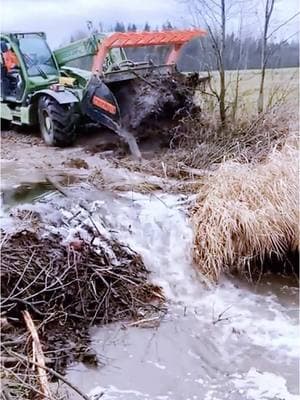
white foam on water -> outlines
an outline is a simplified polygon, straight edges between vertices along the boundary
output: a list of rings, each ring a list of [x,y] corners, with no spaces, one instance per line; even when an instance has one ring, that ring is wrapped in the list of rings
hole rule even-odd
[[[299,327],[297,315],[279,302],[275,295],[257,294],[243,287],[238,287],[226,279],[214,288],[208,289],[203,285],[192,263],[193,230],[183,204],[187,199],[171,195],[146,195],[129,192],[111,196],[99,193],[96,201],[88,204],[94,223],[105,238],[117,238],[141,255],[147,268],[151,271],[150,279],[162,287],[168,300],[169,316],[154,333],[156,341],[168,349],[159,358],[153,347],[144,361],[143,346],[149,347],[148,331],[129,327],[123,334],[127,344],[108,344],[108,350],[115,354],[117,362],[127,369],[126,376],[115,371],[109,372],[109,366],[99,373],[99,381],[87,381],[91,385],[106,385],[102,389],[98,387],[93,390],[94,396],[104,390],[103,400],[130,398],[184,400],[197,398],[207,400],[228,399],[232,400],[253,399],[262,400],[276,398],[288,400],[295,400],[295,383],[291,394],[289,390],[289,381],[300,355]],[[68,198],[60,203],[53,199],[56,208],[52,211],[48,203],[30,207],[33,211],[36,206],[49,223],[49,230],[63,235],[66,242],[70,241],[78,234],[89,241],[88,233],[84,227],[93,225],[88,212],[74,202],[68,206]],[[135,381],[136,369],[144,368],[157,379],[158,372],[166,383],[160,393],[155,392],[155,386]],[[109,327],[98,329],[99,335],[110,334]],[[170,382],[177,382],[173,393],[169,393]],[[128,346],[128,356],[122,355]],[[178,365],[174,365],[174,354],[175,354]],[[80,212],[76,219],[71,217]],[[183,389],[188,395],[182,395]]]
[[[212,319],[217,320],[219,315],[221,320],[217,324],[222,324],[223,334],[219,339],[220,345],[225,344],[227,340],[232,334],[232,326],[238,332],[240,336],[244,336],[254,345],[269,349],[270,351],[274,350],[275,357],[285,355],[297,359],[300,355],[300,343],[299,339],[300,331],[296,312],[293,319],[287,312],[286,308],[281,305],[276,299],[268,296],[255,294],[249,290],[236,288],[231,282],[225,282],[224,284],[204,295],[198,302],[197,306],[199,310],[196,317],[204,323],[207,319],[206,307],[210,307],[213,315]]]
[[[235,386],[239,389],[245,400],[283,400],[299,400],[299,395],[291,394],[288,390],[286,384],[287,384],[286,379],[273,373],[264,371],[258,371],[254,368],[251,368],[248,373],[243,376],[233,380]]]
[[[191,269],[192,259],[192,243],[193,233],[186,214],[182,209],[177,207],[178,196],[164,195],[166,196],[144,195],[133,193],[128,193],[123,196],[127,201],[116,200],[118,213],[118,217],[113,213],[108,213],[106,219],[118,234],[119,239],[129,244],[131,248],[141,254],[146,266],[152,273],[152,280],[163,288],[168,299],[184,302],[194,301],[199,291],[199,284],[195,270]]]
[[[88,396],[89,396],[91,400],[97,400],[101,398],[101,399],[106,400],[129,400],[130,398],[146,400],[147,399],[151,399],[149,395],[144,393],[142,393],[136,390],[128,390],[120,389],[112,385],[105,387],[98,386],[89,392]]]
[[[128,193],[123,196],[127,201],[123,202],[118,199],[114,199],[116,214],[107,212],[105,220],[118,234],[119,239],[126,243],[134,250],[141,254],[146,266],[152,273],[152,280],[163,287],[166,297],[174,303],[198,309],[197,318],[203,321],[207,321],[208,316],[213,319],[228,309],[224,314],[222,323],[224,334],[221,339],[225,343],[227,336],[232,334],[232,322],[237,330],[244,332],[253,344],[264,347],[272,348],[292,357],[299,357],[300,352],[299,329],[297,322],[286,313],[286,309],[278,303],[275,296],[258,295],[244,288],[240,290],[227,280],[212,290],[207,290],[201,283],[192,265],[193,230],[185,210],[178,203],[178,196],[165,195],[159,197],[132,193]],[[103,203],[99,208],[108,206]]]
[[[288,363],[298,359],[300,354],[299,330],[298,319],[286,312],[286,308],[279,303],[276,296],[255,294],[252,290],[237,287],[227,280],[209,291],[203,286],[192,264],[193,233],[191,223],[185,210],[181,205],[182,201],[178,196],[164,195],[145,195],[133,193],[126,193],[108,203],[99,205],[98,211],[120,240],[127,244],[141,255],[147,267],[151,272],[151,279],[162,287],[169,302],[170,314],[174,316],[185,308],[187,314],[199,323],[199,336],[216,352],[211,354],[211,358],[221,357],[228,360],[231,356],[240,358],[237,363],[237,368],[246,369],[251,360],[247,359],[247,353],[262,354],[269,359],[273,359],[274,365],[283,361]],[[213,388],[205,379],[201,390],[206,400],[229,399],[245,399],[244,394],[263,396],[262,385],[272,375],[263,375],[264,382],[251,368],[246,380],[234,381],[236,388],[231,397],[220,388],[226,385],[232,385],[231,378]],[[185,349],[189,357],[199,363],[203,358],[203,353],[198,354],[192,349]],[[287,387],[281,386],[277,392],[287,394],[286,399],[294,400],[295,395],[289,393]],[[162,359],[159,364],[166,366],[166,372],[172,368],[170,361]],[[257,378],[255,393],[248,387],[252,380]],[[201,337],[201,331],[207,331],[211,334],[209,338]],[[173,399],[184,399],[179,393]],[[258,399],[273,398],[271,397],[248,397]],[[155,365],[155,361],[148,359],[148,363]],[[130,342],[130,329],[127,337]],[[282,377],[281,384],[287,381]],[[220,315],[220,321],[214,323]],[[216,367],[208,366],[208,370]],[[189,381],[188,377],[182,381]],[[151,398],[156,398],[153,394]]]

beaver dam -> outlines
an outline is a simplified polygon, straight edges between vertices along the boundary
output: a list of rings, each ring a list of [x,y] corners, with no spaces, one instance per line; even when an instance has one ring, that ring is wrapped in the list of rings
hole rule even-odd
[[[34,339],[30,344],[30,330],[26,329],[26,313],[37,325],[39,339],[47,361],[57,372],[63,372],[67,364],[78,359],[97,365],[98,360],[89,347],[89,339],[88,328],[95,324],[102,324],[119,320],[131,320],[138,321],[155,316],[159,320],[164,298],[159,287],[148,282],[148,271],[139,255],[128,247],[114,239],[111,234],[102,227],[101,231],[89,212],[82,209],[83,213],[87,216],[87,220],[83,220],[80,234],[74,235],[74,239],[63,237],[56,226],[43,225],[38,213],[20,214],[17,218],[32,224],[28,230],[24,229],[12,234],[2,232],[1,251],[1,303],[3,331],[2,341],[3,381],[18,373],[22,374],[24,383],[23,392],[18,393],[18,398],[29,398],[34,394],[35,382],[40,376],[34,376],[29,372],[37,359],[35,353],[36,349]],[[75,220],[78,225],[80,211],[69,217],[68,221]],[[42,384],[40,391],[47,390]]]
[[[33,154],[31,145],[13,142],[13,158],[9,159],[9,142],[3,144],[7,151],[6,167],[2,182],[3,200],[1,242],[1,371],[3,399],[163,399],[278,399],[295,400],[298,396],[299,323],[298,318],[299,235],[298,230],[298,145],[296,135],[267,124],[255,127],[257,136],[253,137],[252,123],[243,128],[245,134],[212,140],[204,115],[201,120],[188,125],[188,116],[183,126],[189,127],[190,139],[186,142],[187,131],[175,132],[169,150],[139,163],[125,157],[91,154],[80,148],[57,151],[37,144],[39,156]],[[33,172],[29,183],[16,175],[25,159]],[[196,145],[201,133],[202,145]]]

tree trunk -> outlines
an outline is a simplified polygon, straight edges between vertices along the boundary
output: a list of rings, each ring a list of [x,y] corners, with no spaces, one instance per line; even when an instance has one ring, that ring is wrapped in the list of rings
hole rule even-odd
[[[221,127],[224,128],[226,124],[226,109],[225,98],[226,94],[225,79],[225,72],[223,67],[221,67],[221,69],[219,73],[220,77],[220,87],[219,104],[219,108],[221,123]]]
[[[268,0],[267,0],[266,9],[265,21],[263,38],[262,39],[261,60],[261,75],[259,91],[258,102],[258,113],[262,113],[264,108],[264,83],[265,79],[266,61],[266,52],[267,36],[267,32],[268,28],[267,27],[268,22],[267,14]]]
[[[262,113],[264,109],[264,88],[265,74],[266,70],[265,66],[264,66],[261,71],[261,76],[259,92],[258,103],[258,113]]]
[[[219,107],[221,123],[221,127],[224,128],[226,124],[226,103],[225,105],[226,97],[226,83],[225,74],[224,59],[225,49],[226,31],[225,4],[225,0],[221,0],[222,29],[221,38],[220,62],[220,69],[219,73],[220,77],[220,90]]]
[[[267,61],[267,50],[268,32],[270,20],[273,11],[275,0],[266,0],[265,9],[265,13],[264,26],[262,42],[261,59],[261,76],[259,92],[258,101],[257,106],[258,104],[258,113],[262,113],[264,109],[264,86],[266,69]]]

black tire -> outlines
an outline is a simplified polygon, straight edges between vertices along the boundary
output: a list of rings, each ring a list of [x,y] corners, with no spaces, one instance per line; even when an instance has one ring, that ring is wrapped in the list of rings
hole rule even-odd
[[[11,124],[12,123],[8,120],[4,119],[1,118],[0,126],[1,128],[1,133],[2,131],[6,131],[10,130]]]
[[[38,106],[38,116],[41,135],[47,145],[65,147],[73,144],[76,138],[76,123],[78,119],[78,115],[74,113],[73,105],[67,104],[60,104],[54,99],[48,96],[43,96],[39,99]]]

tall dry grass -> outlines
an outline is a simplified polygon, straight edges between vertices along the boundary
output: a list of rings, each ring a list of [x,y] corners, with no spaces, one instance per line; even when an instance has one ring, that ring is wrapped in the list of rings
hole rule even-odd
[[[204,112],[185,117],[175,130],[169,132],[171,137],[170,148],[153,151],[149,157],[143,150],[143,143],[140,144],[144,159],[142,163],[138,163],[130,158],[122,157],[116,161],[116,157],[112,161],[119,167],[124,167],[131,170],[167,178],[175,178],[181,181],[193,178],[190,169],[207,170],[213,170],[222,162],[233,159],[242,163],[255,163],[264,161],[274,146],[281,147],[288,136],[295,113],[283,107],[275,107],[258,116],[243,114],[241,118],[233,123],[228,123],[226,129],[220,130],[217,114]],[[190,191],[194,192],[194,186]],[[154,139],[154,149],[156,143]]]
[[[297,136],[289,136],[284,146],[279,150],[274,148],[264,162],[255,164],[229,161],[221,163],[218,169],[211,175],[205,178],[195,206],[193,212],[193,219],[195,232],[194,245],[194,259],[203,275],[217,282],[222,272],[245,273],[251,277],[254,269],[261,268],[266,257],[273,257],[284,258],[288,250],[295,250],[299,248],[299,233],[298,229],[299,215],[299,152]]]
[[[214,164],[219,163],[225,160],[233,159],[242,162],[252,161],[259,162],[265,159],[274,145],[283,143],[289,133],[289,126],[294,117],[294,113],[290,110],[282,106],[277,106],[259,115],[252,115],[242,114],[239,119],[234,122],[228,121],[226,128],[221,130],[217,114],[202,112],[195,116],[189,116],[183,119],[182,123],[174,133],[171,142],[171,147],[175,148],[176,160],[190,167],[203,169],[204,168],[209,168]]]

